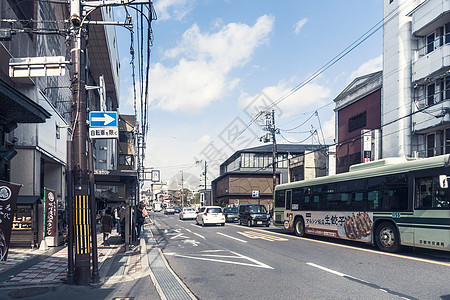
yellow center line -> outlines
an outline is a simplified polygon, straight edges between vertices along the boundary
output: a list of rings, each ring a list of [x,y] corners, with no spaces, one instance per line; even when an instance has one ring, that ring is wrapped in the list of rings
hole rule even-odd
[[[319,243],[334,246],[367,252],[380,255],[384,255],[394,257],[410,260],[439,265],[446,266],[450,267],[450,263],[430,260],[431,259],[427,259],[412,257],[400,254],[384,252],[377,250],[365,249],[353,246],[344,245],[331,242],[324,241],[312,239],[310,238],[300,237],[293,235],[289,235],[290,238],[300,239],[305,241]],[[272,234],[273,235],[285,236],[288,234],[273,232],[269,232],[265,230],[253,228],[249,228],[249,230]],[[230,226],[234,226],[242,228],[242,225],[236,225],[230,224]]]

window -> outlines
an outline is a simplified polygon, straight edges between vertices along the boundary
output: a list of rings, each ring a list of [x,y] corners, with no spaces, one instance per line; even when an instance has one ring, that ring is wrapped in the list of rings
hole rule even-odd
[[[303,189],[296,189],[292,191],[292,210],[296,210],[303,209],[304,196],[303,193],[304,193]]]
[[[351,132],[355,130],[363,127],[366,126],[366,111],[363,112],[358,114],[348,119],[348,132]]]
[[[132,142],[133,134],[132,132],[120,131],[119,132],[119,142],[125,143],[129,143]]]
[[[119,154],[119,165],[124,166],[134,166],[134,156],[132,155],[123,154]]]
[[[427,86],[427,105],[433,105],[435,102],[434,96],[435,92],[435,85],[434,83]]]
[[[438,27],[436,31],[436,49],[444,44],[444,27]]]
[[[445,152],[446,154],[450,153],[450,128],[446,128],[448,129],[445,129]]]
[[[445,98],[443,99],[450,99],[450,77],[446,77],[445,80],[445,84],[444,88],[445,94]]]
[[[427,53],[429,53],[433,51],[434,49],[434,43],[435,35],[434,33],[428,36],[427,37]]]
[[[290,210],[291,208],[291,197],[292,193],[290,190],[286,192],[286,210]]]
[[[431,157],[435,156],[435,150],[434,152],[435,144],[435,135],[433,134],[431,134],[427,136],[427,157]]]
[[[423,209],[442,209],[440,208],[447,209],[450,207],[450,189],[442,189],[439,184],[438,177],[428,177],[426,178],[420,178],[416,180],[416,195],[415,204],[416,208]]]
[[[450,43],[450,23],[447,23],[445,26],[445,43],[448,44]]]
[[[285,191],[277,191],[275,195],[275,207],[280,207],[284,208],[285,206]]]

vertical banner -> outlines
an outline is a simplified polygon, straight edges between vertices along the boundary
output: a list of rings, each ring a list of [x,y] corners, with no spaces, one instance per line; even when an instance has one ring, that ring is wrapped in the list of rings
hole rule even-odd
[[[44,188],[44,194],[45,200],[44,198],[45,206],[45,237],[49,236],[54,237],[56,237],[57,229],[57,203],[55,195],[55,191],[47,188]]]
[[[15,214],[18,195],[21,185],[14,184],[0,181],[0,261],[6,261],[9,247],[12,228],[14,214]]]
[[[365,164],[366,163],[371,161],[372,151],[372,134],[371,130],[369,130],[363,129],[362,131],[361,129],[362,143],[362,156],[363,156],[362,160]]]

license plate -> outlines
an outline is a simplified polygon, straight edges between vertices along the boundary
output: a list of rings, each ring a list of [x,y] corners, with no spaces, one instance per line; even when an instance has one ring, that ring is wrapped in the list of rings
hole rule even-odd
[[[262,221],[257,221],[257,224],[262,224]]]

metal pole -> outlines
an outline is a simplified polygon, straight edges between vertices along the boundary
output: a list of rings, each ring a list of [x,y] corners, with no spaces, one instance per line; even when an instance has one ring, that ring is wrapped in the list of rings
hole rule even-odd
[[[272,163],[273,169],[273,194],[275,193],[276,179],[276,157],[277,151],[275,134],[276,130],[275,125],[275,113],[273,109],[272,111],[272,121],[271,128],[272,138],[273,146],[272,144],[273,156],[273,165]],[[269,210],[273,207],[273,203],[271,203],[269,203]],[[272,197],[272,202],[273,202],[273,198]]]
[[[96,211],[95,188],[94,168],[93,159],[93,144],[92,139],[89,143],[89,171],[90,199],[90,216],[92,239],[92,265],[93,269],[92,274],[92,283],[99,283],[98,258],[97,242],[96,219]]]
[[[205,159],[205,167],[204,180],[205,196],[205,202],[207,201],[206,188],[207,190],[206,182],[207,176],[206,178],[207,170],[207,163]],[[209,204],[212,205],[212,203]]]
[[[68,204],[67,208],[68,238],[68,270],[67,283],[70,285],[74,283],[74,261],[73,252],[74,238],[73,233],[74,235],[73,224],[73,188],[72,183],[73,185],[72,178],[73,169],[72,160],[72,141],[68,139],[67,144],[67,194]]]
[[[86,118],[86,113],[87,109],[85,95],[85,71],[81,64],[84,62],[84,52],[82,42],[82,34],[80,18],[80,0],[71,0],[71,23],[75,31],[72,40],[71,56],[72,68],[72,114],[73,136],[73,165],[75,172],[73,175],[74,185],[74,213],[75,245],[75,265],[74,282],[78,285],[89,285],[91,280],[90,275],[90,236],[89,215],[88,184],[86,142],[87,141]]]

